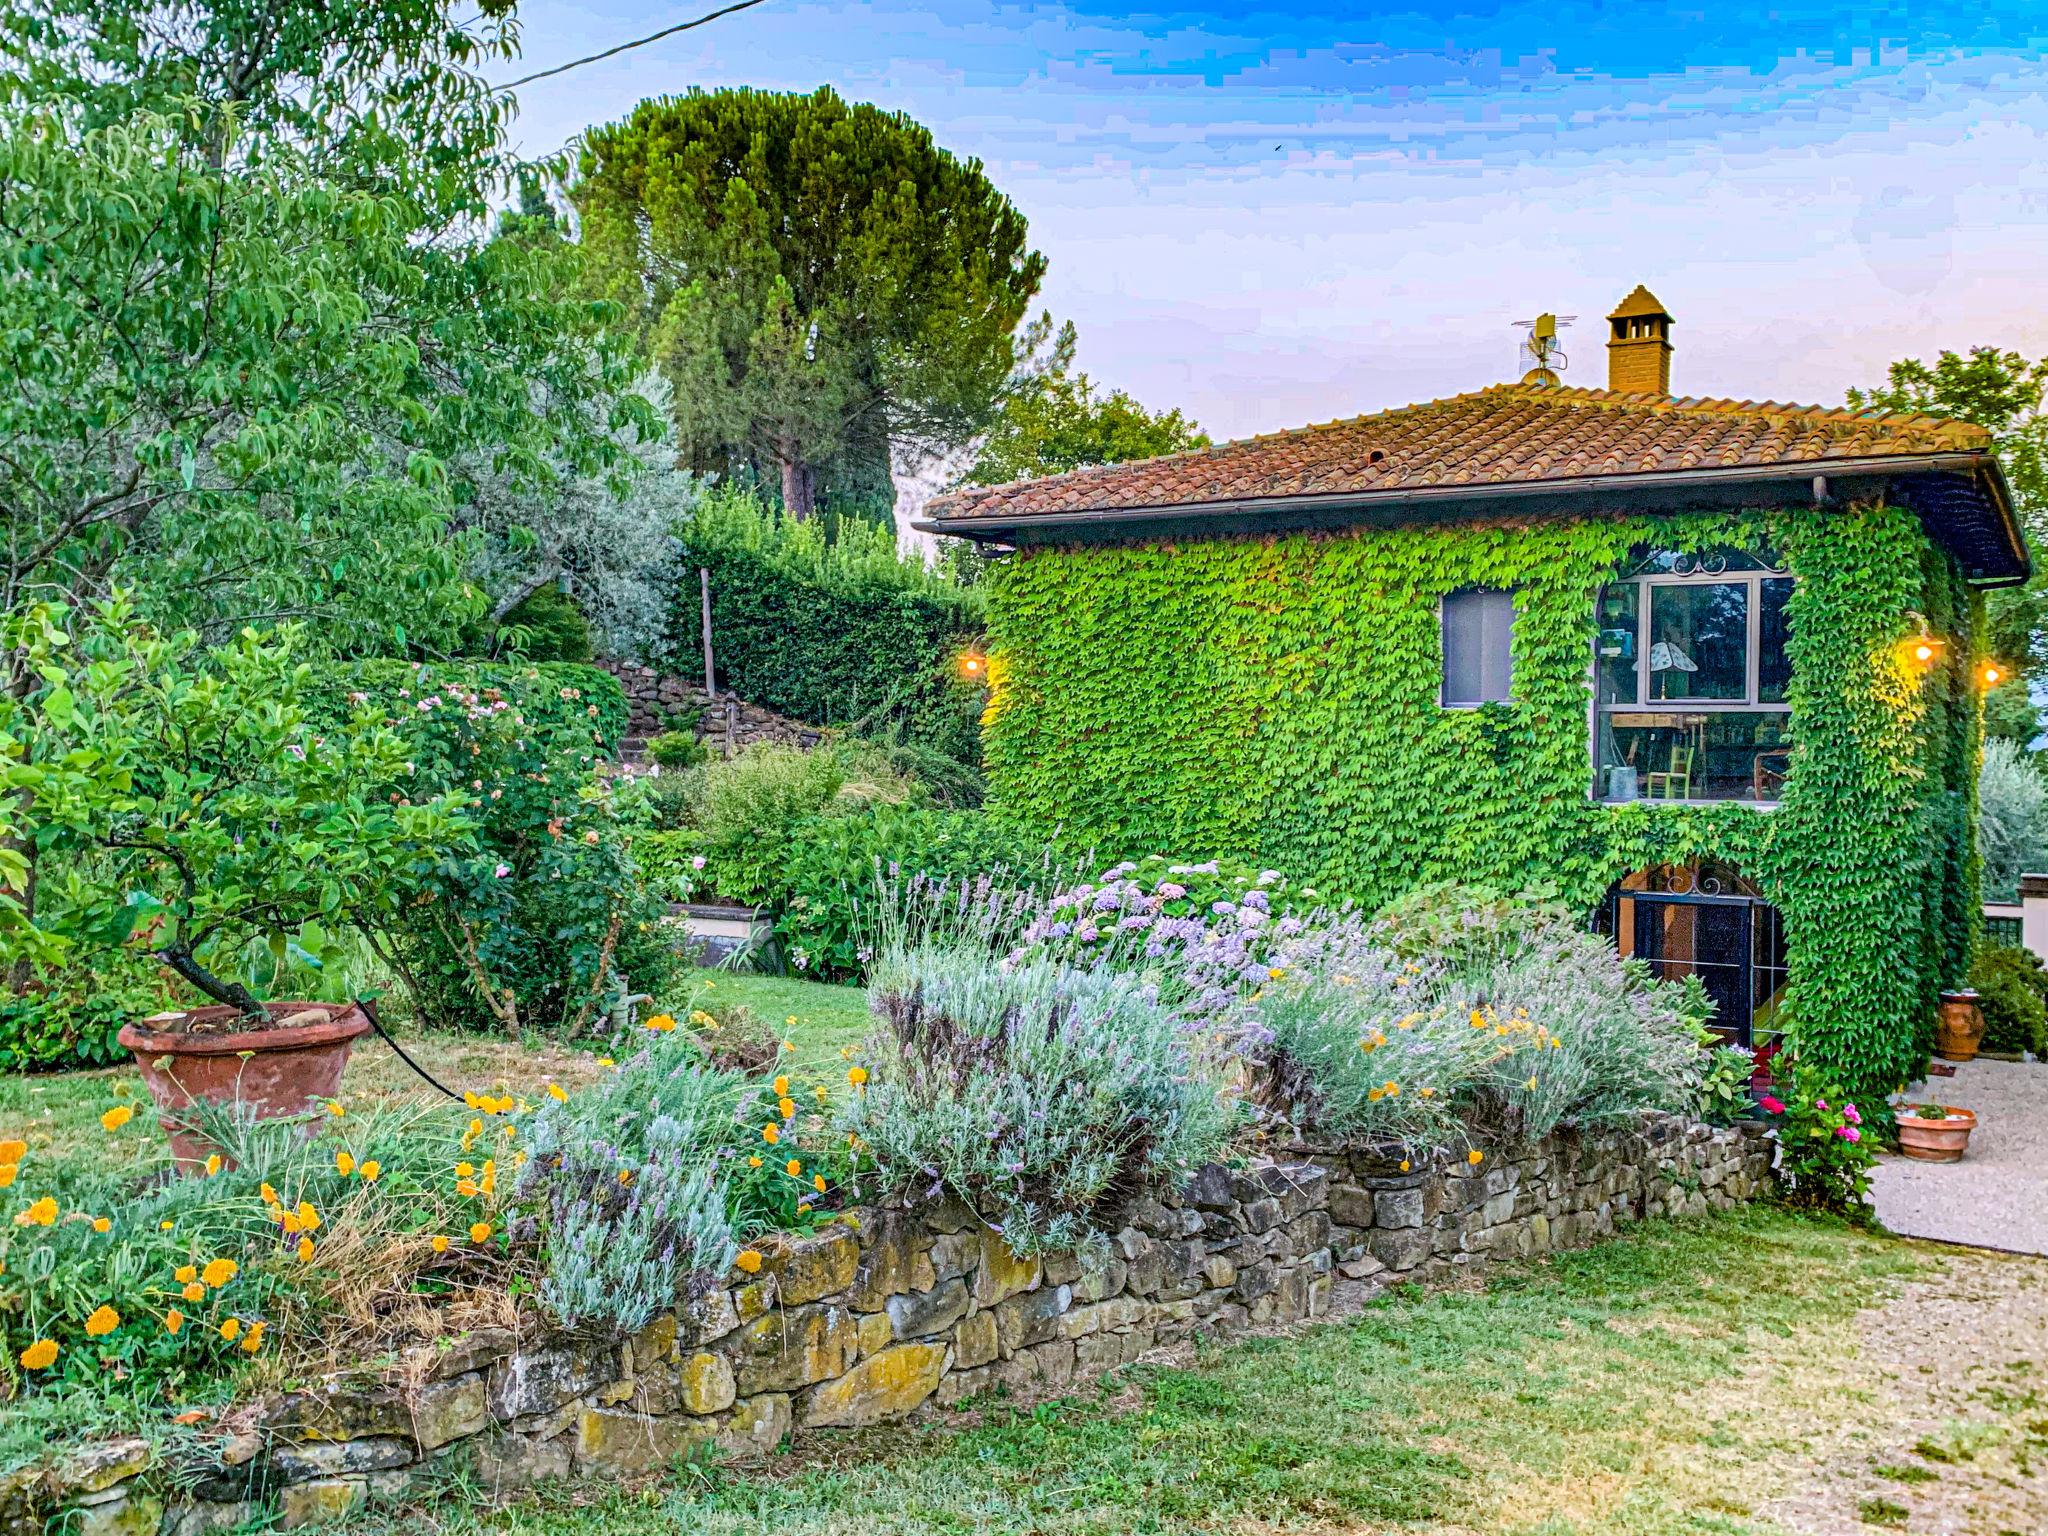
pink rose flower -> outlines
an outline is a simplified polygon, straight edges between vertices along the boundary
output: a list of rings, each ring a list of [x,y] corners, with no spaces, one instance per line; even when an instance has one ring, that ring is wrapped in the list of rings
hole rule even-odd
[[[1773,1096],[1766,1094],[1759,1099],[1760,1105],[1768,1114],[1776,1115],[1784,1113],[1785,1105],[1779,1100]]]

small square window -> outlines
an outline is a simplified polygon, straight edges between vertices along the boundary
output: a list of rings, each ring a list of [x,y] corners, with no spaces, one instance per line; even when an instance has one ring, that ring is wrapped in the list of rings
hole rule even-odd
[[[1473,589],[1446,594],[1441,605],[1443,672],[1441,703],[1447,707],[1468,707],[1509,700],[1512,682],[1511,640],[1515,609],[1513,592]]]

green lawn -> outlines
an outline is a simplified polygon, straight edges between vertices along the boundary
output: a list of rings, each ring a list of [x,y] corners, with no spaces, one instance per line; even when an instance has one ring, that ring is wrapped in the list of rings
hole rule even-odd
[[[1696,1224],[1652,1224],[1636,1236],[1498,1278],[1485,1292],[1393,1296],[1355,1320],[1313,1328],[1295,1340],[1240,1340],[1176,1367],[1144,1366],[1071,1399],[1024,1410],[988,1403],[958,1426],[815,1435],[762,1472],[693,1466],[648,1489],[570,1485],[498,1515],[479,1514],[464,1500],[358,1517],[352,1531],[480,1536],[800,1536],[804,1533],[1032,1533],[1036,1536],[1274,1530],[1522,1533],[1526,1536],[1670,1536],[1776,1530],[1747,1520],[1799,1458],[1802,1414],[1819,1434],[1859,1407],[1838,1388],[1857,1313],[1929,1260],[1885,1238],[1759,1210]]]
[[[823,1077],[837,1077],[840,1049],[860,1039],[867,1022],[863,995],[859,989],[721,971],[696,971],[680,982],[662,1002],[676,1009],[694,994],[699,1007],[721,1019],[740,1006],[748,1010],[764,1029],[796,1044],[790,1063]],[[97,1117],[125,1096],[144,1102],[140,1080],[130,1064],[94,1071],[26,1075],[0,1074],[0,1139],[21,1135],[35,1152],[91,1151],[105,1145]],[[535,1038],[516,1044],[494,1035],[422,1034],[400,1030],[397,1037],[420,1064],[453,1090],[533,1092],[546,1079],[572,1088],[598,1074],[598,1056],[613,1046],[597,1039],[564,1049]],[[379,1038],[368,1036],[356,1045],[343,1082],[342,1095],[353,1102],[431,1093]],[[153,1116],[138,1115],[127,1136],[157,1136]]]

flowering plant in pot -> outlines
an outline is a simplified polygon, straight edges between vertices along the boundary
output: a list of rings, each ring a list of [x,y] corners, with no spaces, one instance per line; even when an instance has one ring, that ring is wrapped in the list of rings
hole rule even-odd
[[[8,617],[3,638],[23,685],[0,701],[0,843],[35,854],[29,878],[13,880],[12,928],[34,933],[40,954],[63,956],[132,946],[145,952],[208,1002],[123,1029],[180,1157],[204,1159],[206,1146],[180,1113],[195,1099],[250,1105],[259,1115],[295,1114],[337,1084],[350,1042],[369,1027],[353,1004],[265,999],[268,983],[338,957],[343,932],[390,921],[418,873],[469,836],[463,797],[452,792],[411,799],[402,741],[365,712],[328,731],[314,730],[297,702],[311,669],[293,660],[294,635],[245,632],[226,645],[205,650],[194,633],[162,634],[143,624],[120,596],[85,615],[39,606]],[[61,900],[36,901],[35,863],[68,883]],[[267,977],[244,961],[251,950],[270,959]]]
[[[1924,1161],[1955,1162],[1963,1157],[1976,1122],[1976,1114],[1966,1109],[1929,1102],[1916,1104],[1900,1103],[1897,1107],[1898,1147],[1904,1156]]]

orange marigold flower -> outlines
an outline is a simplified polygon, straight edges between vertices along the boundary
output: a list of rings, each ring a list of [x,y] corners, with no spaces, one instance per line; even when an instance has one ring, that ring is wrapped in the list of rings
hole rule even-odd
[[[0,1142],[0,1162],[18,1163],[25,1157],[28,1149],[25,1141],[20,1139],[8,1139]]]
[[[223,1160],[218,1153],[208,1155],[204,1165],[206,1177],[214,1177],[222,1170]]]
[[[119,1130],[131,1121],[134,1113],[132,1107],[125,1104],[119,1104],[105,1111],[99,1118],[104,1129],[111,1133]]]
[[[86,1319],[85,1330],[89,1337],[103,1337],[117,1329],[121,1321],[121,1314],[110,1305],[102,1304]]]
[[[786,1076],[777,1076],[773,1083],[773,1091],[780,1098],[786,1098],[790,1091],[790,1079]]]
[[[240,1343],[239,1348],[245,1353],[253,1355],[260,1350],[265,1327],[265,1323],[259,1320],[250,1327]]]
[[[235,1260],[223,1257],[214,1259],[208,1262],[201,1271],[201,1279],[210,1287],[217,1289],[223,1287],[239,1273],[239,1267]]]
[[[827,1191],[827,1182],[822,1174],[815,1174],[812,1180],[813,1187],[821,1194]]]
[[[436,1234],[431,1240],[432,1251],[438,1254],[446,1252],[449,1246],[449,1238],[442,1234]]]
[[[296,1218],[303,1230],[310,1232],[317,1231],[321,1223],[321,1220],[310,1203],[302,1201],[298,1206],[295,1213]]]
[[[360,1176],[365,1182],[375,1183],[381,1173],[381,1165],[375,1158],[360,1163],[358,1171]]]
[[[266,1206],[276,1206],[279,1202],[279,1197],[273,1186],[266,1181],[260,1185],[259,1194]]]
[[[568,1094],[557,1083],[549,1082],[546,1087],[549,1097],[558,1102],[566,1101]]]
[[[761,1269],[763,1261],[762,1256],[758,1251],[751,1249],[741,1250],[734,1262],[739,1269],[748,1274],[756,1273]]]
[[[471,1243],[481,1245],[490,1239],[493,1229],[489,1223],[479,1222],[471,1226],[468,1233]]]
[[[232,1342],[239,1337],[242,1330],[242,1324],[238,1318],[231,1316],[222,1321],[218,1326],[219,1335],[225,1340]]]
[[[59,1213],[59,1206],[54,1198],[44,1197],[35,1201],[15,1217],[15,1224],[21,1226],[50,1226],[55,1222]]]
[[[802,1166],[800,1160],[792,1158],[785,1164],[785,1172],[792,1177],[800,1177]]]
[[[780,1141],[780,1130],[778,1125],[770,1123],[763,1126],[761,1133],[764,1141],[772,1145]]]
[[[298,1240],[295,1251],[297,1259],[302,1263],[310,1262],[314,1256],[315,1246],[311,1238],[302,1236]]]
[[[163,1328],[166,1333],[174,1336],[180,1333],[185,1321],[185,1315],[179,1310],[173,1307],[165,1315],[163,1319]]]
[[[335,1155],[335,1165],[337,1173],[345,1178],[351,1175],[355,1169],[355,1159],[348,1151],[338,1151]]]
[[[13,1162],[0,1163],[0,1188],[10,1187],[16,1180],[18,1173],[18,1165]]]
[[[92,1227],[97,1234],[107,1234],[111,1228],[111,1220],[104,1216],[93,1218]]]
[[[857,1088],[866,1084],[869,1079],[869,1075],[865,1067],[855,1066],[850,1068],[847,1074],[848,1083]]]
[[[758,1168],[762,1167],[764,1163],[764,1159],[758,1155],[750,1155],[747,1160],[749,1168]]]
[[[796,1105],[790,1098],[784,1097],[778,1100],[777,1107],[778,1113],[786,1120],[792,1119],[796,1112]]]
[[[474,1198],[478,1193],[478,1187],[472,1179],[462,1179],[457,1182],[457,1194],[465,1198]]]
[[[18,1357],[21,1367],[27,1370],[43,1370],[55,1363],[59,1353],[59,1347],[56,1342],[47,1338],[35,1339]]]
[[[1473,1149],[1468,1152],[1468,1164],[1476,1166],[1482,1161],[1484,1156],[1483,1152],[1477,1149]]]
[[[205,1286],[196,1280],[184,1284],[180,1293],[186,1301],[194,1303],[202,1302],[207,1294]]]
[[[645,1027],[652,1031],[659,1032],[672,1032],[676,1026],[676,1022],[672,1015],[666,1013],[662,1013],[650,1017],[645,1022]]]
[[[630,1185],[633,1178],[633,1169],[620,1169],[616,1178],[622,1187]]]
[[[345,1106],[339,1101],[328,1101],[326,1107],[329,1114],[336,1117],[340,1117],[346,1114]]]

